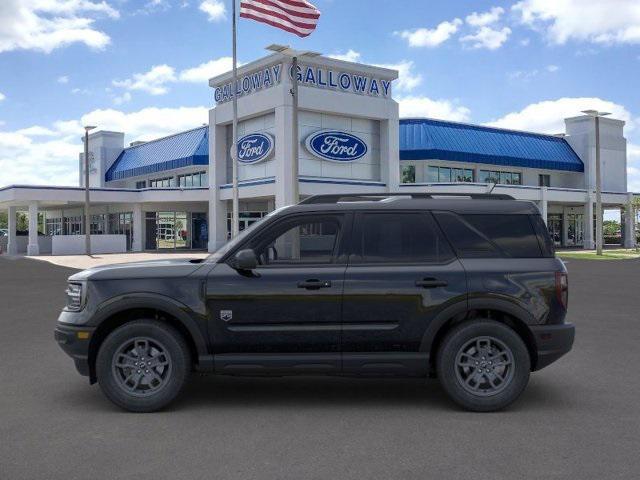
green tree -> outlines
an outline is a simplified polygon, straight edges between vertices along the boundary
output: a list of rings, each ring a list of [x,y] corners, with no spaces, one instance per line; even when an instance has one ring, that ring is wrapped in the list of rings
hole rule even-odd
[[[7,229],[8,227],[8,220],[7,213],[5,212],[0,212],[0,229]]]

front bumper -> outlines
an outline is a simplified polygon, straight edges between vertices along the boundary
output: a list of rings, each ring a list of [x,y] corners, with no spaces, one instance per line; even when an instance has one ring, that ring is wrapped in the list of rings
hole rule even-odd
[[[54,337],[56,341],[60,346],[64,352],[68,354],[74,361],[76,368],[81,375],[86,376],[90,376],[89,355],[89,345],[95,329],[90,327],[84,327],[58,323],[54,331]]]
[[[574,343],[575,331],[574,325],[570,323],[565,323],[567,324],[532,326],[530,328],[534,336],[537,350],[537,360],[533,370],[539,370],[554,362],[570,351]]]

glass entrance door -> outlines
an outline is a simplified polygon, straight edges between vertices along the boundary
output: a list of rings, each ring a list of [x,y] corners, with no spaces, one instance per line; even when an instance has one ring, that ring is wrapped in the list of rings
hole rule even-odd
[[[562,242],[562,227],[563,221],[562,214],[548,214],[547,225],[551,237],[553,241],[555,246],[561,246]]]
[[[568,235],[567,246],[579,246],[583,245],[584,241],[584,215],[580,214],[567,214],[568,230]]]

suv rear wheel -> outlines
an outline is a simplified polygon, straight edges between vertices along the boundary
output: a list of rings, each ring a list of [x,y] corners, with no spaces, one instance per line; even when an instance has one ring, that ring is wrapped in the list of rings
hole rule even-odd
[[[100,347],[96,362],[96,371],[99,384],[106,396],[115,404],[127,410],[135,412],[151,412],[163,408],[176,398],[186,383],[191,367],[188,347],[183,337],[174,328],[152,320],[138,320],[119,327],[109,334]]]
[[[530,371],[530,358],[526,346],[517,333],[507,326],[492,320],[479,319],[465,322],[453,328],[446,336],[439,350],[436,365],[438,377],[444,389],[453,400],[466,409],[474,411],[495,411],[508,406],[518,398],[528,383]]]

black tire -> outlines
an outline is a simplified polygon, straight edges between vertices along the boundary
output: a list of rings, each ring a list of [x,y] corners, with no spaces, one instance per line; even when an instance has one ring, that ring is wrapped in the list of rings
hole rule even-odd
[[[439,381],[451,399],[464,408],[471,411],[484,412],[500,410],[513,403],[521,394],[528,383],[530,372],[530,357],[526,346],[521,338],[513,329],[499,322],[483,319],[465,321],[448,332],[438,351],[436,367]]]
[[[159,410],[171,403],[179,394],[187,382],[191,368],[191,362],[188,345],[182,335],[173,327],[156,321],[143,319],[130,322],[116,329],[107,336],[100,347],[96,362],[97,380],[103,392],[113,403],[126,410],[134,412],[151,412]]]

